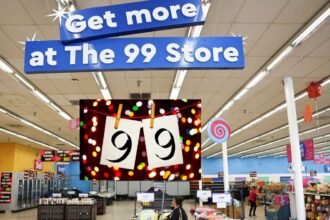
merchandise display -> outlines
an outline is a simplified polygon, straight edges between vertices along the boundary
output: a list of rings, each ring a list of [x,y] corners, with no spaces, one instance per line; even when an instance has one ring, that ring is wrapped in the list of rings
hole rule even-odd
[[[330,0],[160,0],[28,0],[4,0],[0,12],[0,219],[15,220],[207,220],[330,220],[330,9]]]

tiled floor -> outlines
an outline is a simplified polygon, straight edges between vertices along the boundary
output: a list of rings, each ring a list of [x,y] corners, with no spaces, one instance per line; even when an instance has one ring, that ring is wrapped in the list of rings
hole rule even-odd
[[[107,207],[107,214],[106,214],[102,216],[97,216],[97,220],[130,220],[133,215],[134,211],[134,201],[117,201],[112,204],[112,205]],[[0,220],[36,220],[37,218],[37,211],[38,210],[35,209],[31,210],[18,213],[12,213],[0,214]],[[194,218],[188,213],[191,208],[195,206],[194,205],[193,201],[189,200],[188,200],[184,202],[184,207],[187,212],[189,216],[189,220],[194,220]],[[257,218],[251,218],[247,217],[246,219],[252,219],[265,220],[263,209],[262,207],[258,207],[257,212]],[[248,206],[247,209],[249,208]]]

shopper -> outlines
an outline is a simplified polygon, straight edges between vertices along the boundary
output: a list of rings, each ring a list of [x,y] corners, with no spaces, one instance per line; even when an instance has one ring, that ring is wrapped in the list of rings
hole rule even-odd
[[[250,191],[249,196],[249,200],[251,207],[250,206],[249,216],[252,217],[252,211],[253,213],[253,217],[256,217],[256,212],[255,214],[257,206],[256,204],[257,196],[257,191],[255,186],[254,185]]]
[[[182,207],[183,198],[179,197],[177,197],[172,200],[172,206],[173,210],[171,214],[170,215],[169,220],[188,220],[188,219],[187,215],[185,211]]]

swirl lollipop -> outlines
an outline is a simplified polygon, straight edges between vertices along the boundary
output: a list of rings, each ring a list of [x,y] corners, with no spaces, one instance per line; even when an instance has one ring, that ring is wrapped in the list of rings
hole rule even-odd
[[[229,126],[225,120],[221,119],[213,119],[208,125],[207,131],[208,133],[209,138],[216,143],[220,144],[225,142],[229,139],[231,131],[230,127]]]

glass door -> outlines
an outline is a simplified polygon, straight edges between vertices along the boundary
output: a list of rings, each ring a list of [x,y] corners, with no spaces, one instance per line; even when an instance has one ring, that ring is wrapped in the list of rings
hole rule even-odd
[[[23,180],[19,180],[18,185],[18,189],[17,204],[17,208],[19,209],[23,208]]]
[[[23,192],[22,203],[22,208],[26,208],[27,207],[28,199],[27,201],[28,195],[28,182],[27,180],[23,180],[23,190],[22,194]]]

